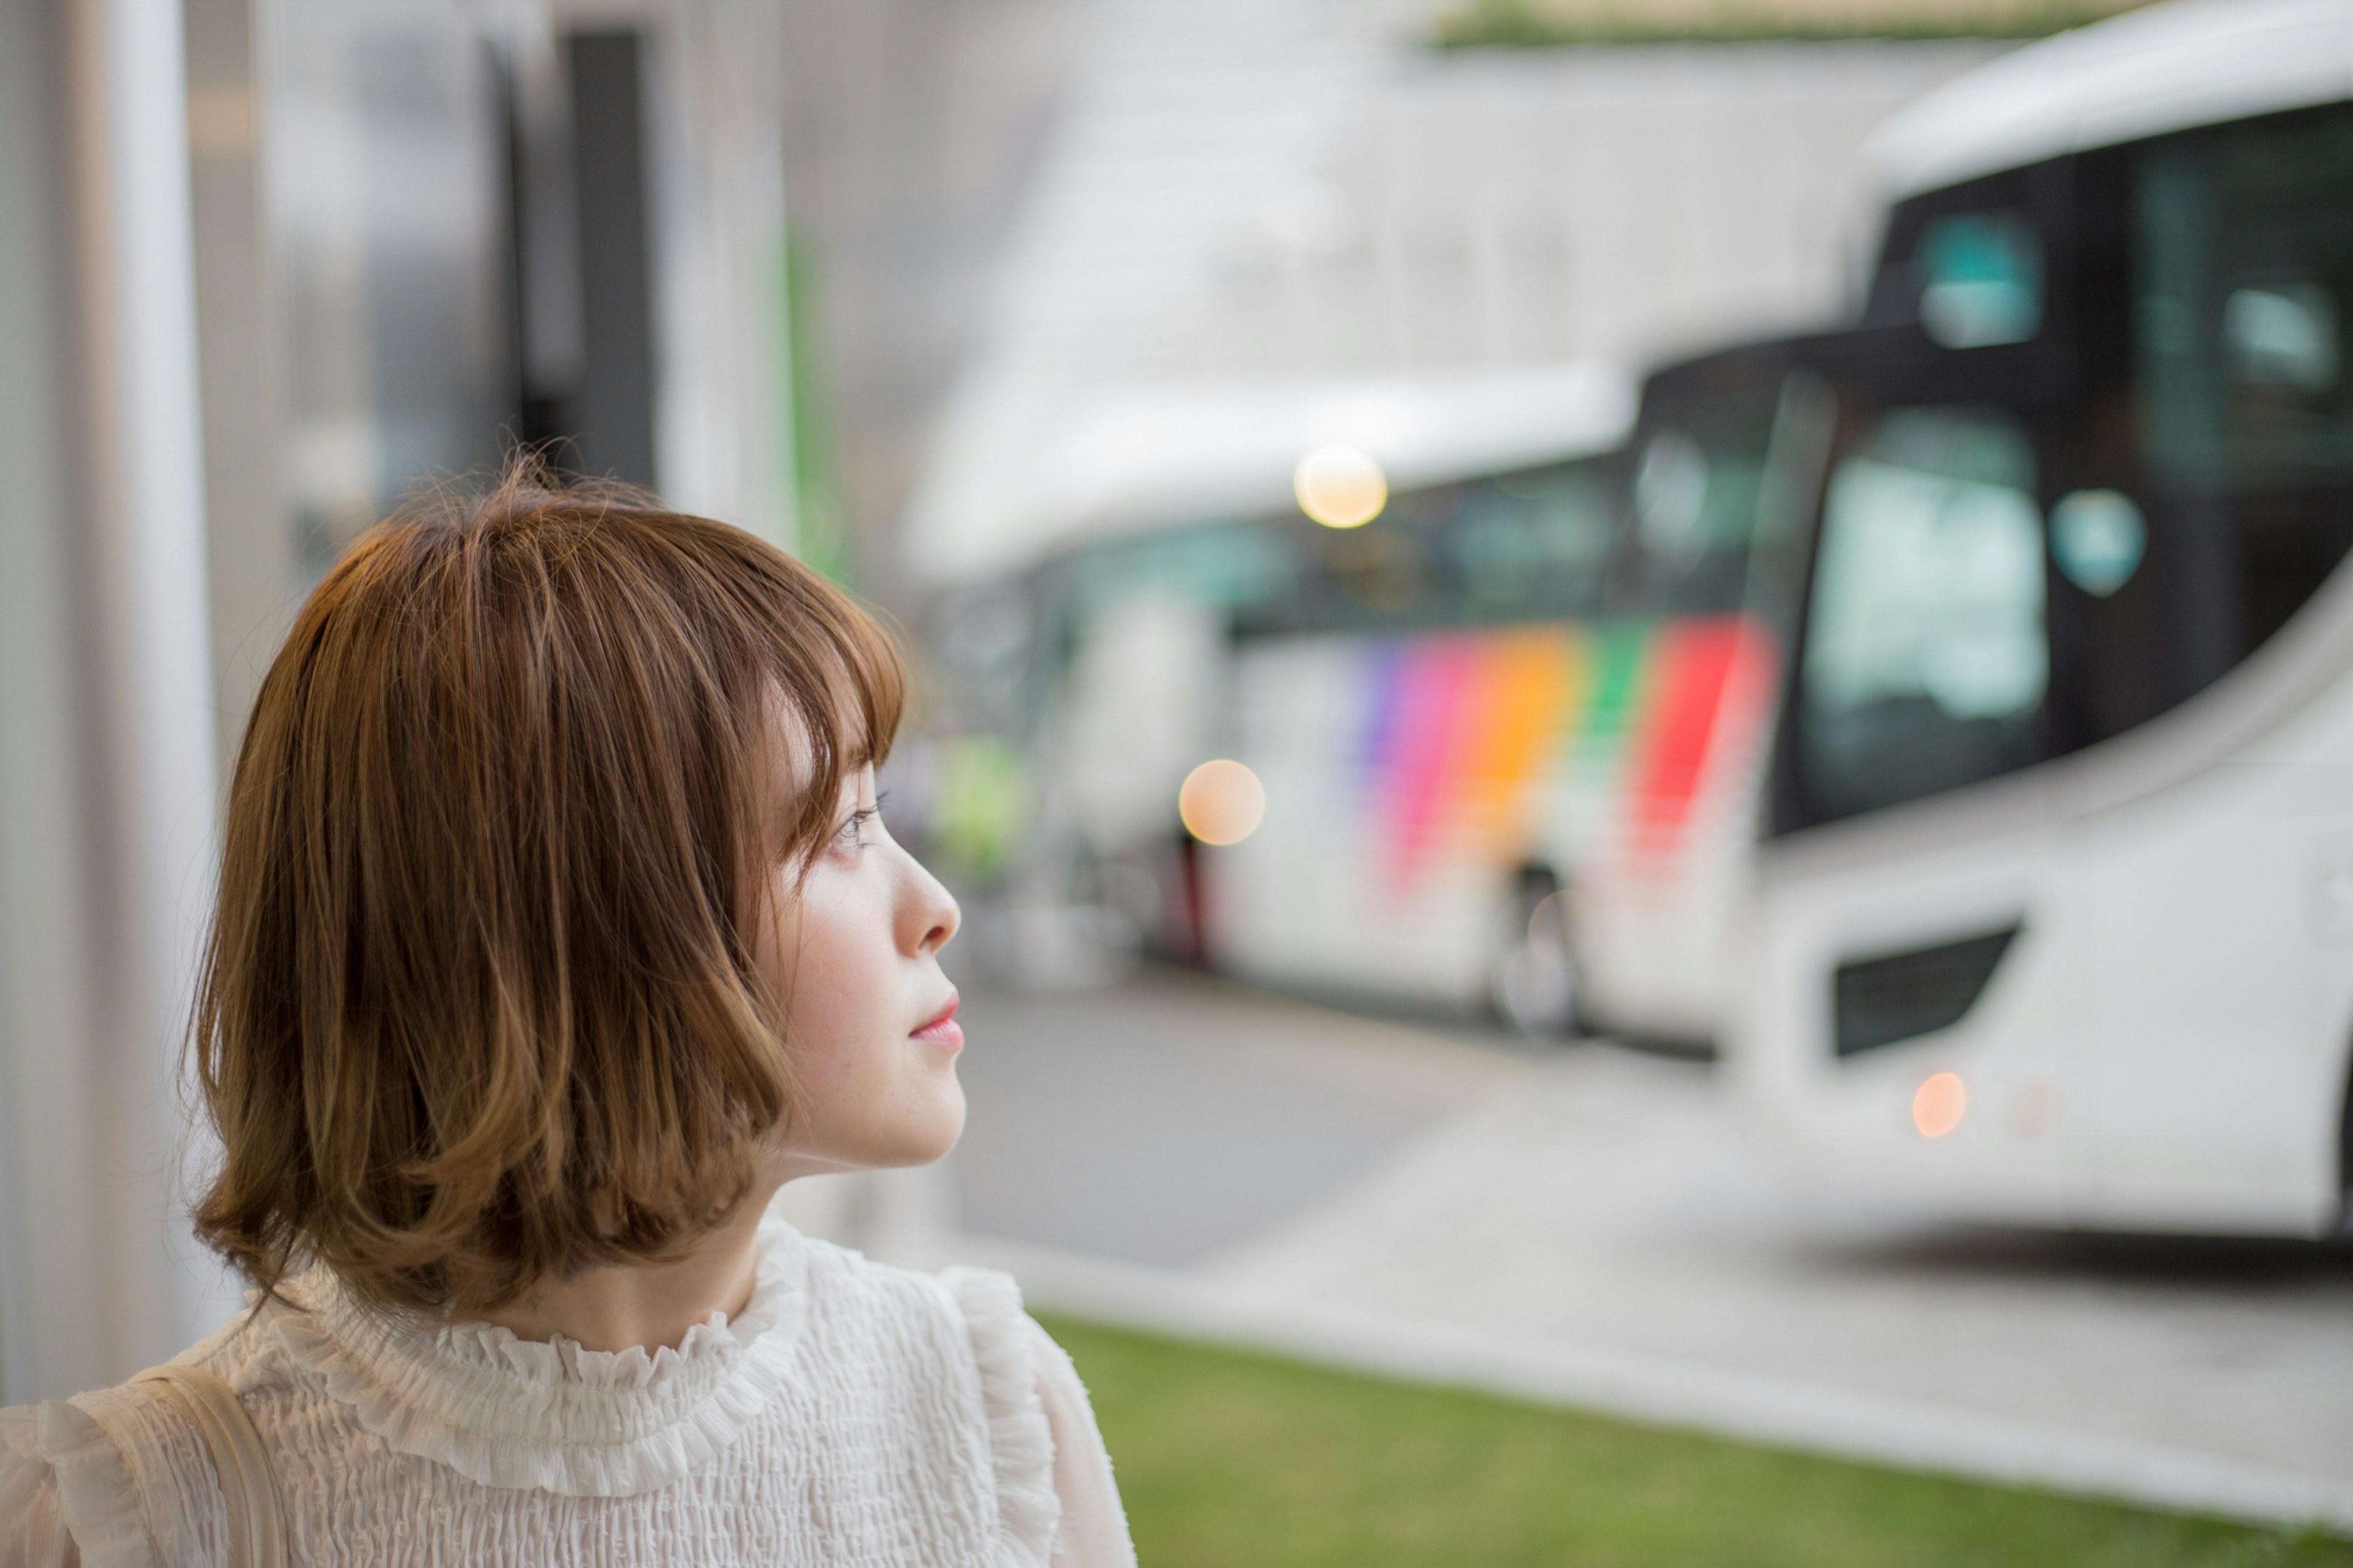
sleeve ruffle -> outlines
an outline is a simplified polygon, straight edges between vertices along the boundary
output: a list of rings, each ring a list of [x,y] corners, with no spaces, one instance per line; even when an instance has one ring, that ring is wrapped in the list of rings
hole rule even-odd
[[[18,1407],[0,1413],[0,1568],[57,1568],[78,1560],[82,1568],[159,1568],[135,1485],[120,1449],[96,1420],[72,1402],[52,1401],[37,1407]]]
[[[1111,1461],[1084,1387],[1070,1358],[1034,1320],[1025,1320],[1039,1369],[1039,1386],[1055,1449],[1055,1482],[1063,1515],[1053,1543],[1054,1568],[1135,1568],[1135,1556]]]
[[[966,1320],[979,1371],[988,1424],[1000,1522],[999,1568],[1047,1568],[1062,1509],[1054,1486],[1054,1440],[1039,1393],[1036,1332],[1024,1310],[1018,1287],[1009,1276],[992,1270],[954,1267],[941,1275]]]

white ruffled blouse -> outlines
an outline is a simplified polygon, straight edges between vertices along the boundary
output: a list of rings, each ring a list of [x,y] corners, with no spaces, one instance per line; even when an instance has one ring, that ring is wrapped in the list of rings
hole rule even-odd
[[[691,1327],[676,1350],[590,1352],[569,1341],[533,1342],[484,1323],[421,1329],[363,1310],[320,1268],[179,1357],[226,1377],[254,1420],[285,1490],[292,1563],[411,1568],[762,1564],[868,1568],[1132,1568],[1134,1560],[1104,1447],[1071,1362],[1024,1311],[1009,1277],[956,1268],[936,1277],[885,1267],[768,1221],[754,1285],[744,1311]],[[0,1413],[0,1568],[225,1568],[227,1513],[207,1452],[193,1430],[149,1392],[128,1385]]]

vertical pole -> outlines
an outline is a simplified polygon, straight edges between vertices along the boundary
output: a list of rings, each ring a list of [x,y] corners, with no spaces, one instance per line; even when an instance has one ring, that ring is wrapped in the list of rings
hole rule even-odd
[[[194,258],[213,658],[223,757],[232,758],[254,695],[289,624],[300,584],[297,538],[278,462],[282,408],[277,366],[280,348],[261,153],[264,100],[258,89],[258,0],[185,0]]]
[[[36,1276],[90,1226],[84,1184],[42,1178],[47,1160],[70,1152],[54,1129],[79,1124],[79,1049],[90,1032],[82,851],[85,847],[71,640],[72,417],[64,406],[70,336],[63,328],[70,254],[60,237],[65,226],[63,95],[56,73],[64,55],[61,8],[47,4],[0,4],[0,471],[9,475],[9,502],[0,509],[0,1405],[60,1391],[43,1373],[49,1364],[97,1365],[85,1324]]]
[[[647,37],[646,84],[655,355],[654,419],[659,487],[675,504],[738,524],[787,549],[795,546],[795,435],[780,102],[785,40],[776,0],[691,0],[671,6]]]
[[[178,1101],[172,1070],[196,929],[212,884],[215,765],[188,234],[187,154],[177,0],[32,0],[0,9],[0,465],[10,477],[10,503],[0,510],[0,1378],[12,1403],[104,1384],[178,1347],[219,1300],[218,1279],[172,1248]]]
[[[90,1184],[98,1223],[79,1265],[98,1275],[84,1300],[107,1324],[107,1376],[119,1377],[174,1351],[232,1298],[221,1275],[185,1241],[180,1194],[183,1099],[174,1068],[215,869],[218,713],[212,683],[183,25],[179,0],[71,0],[69,33],[79,426],[80,666],[93,818],[95,1025],[84,1069],[93,1122],[83,1129],[79,1179]]]
[[[576,32],[567,40],[586,366],[571,411],[579,468],[649,487],[656,482],[652,291],[645,112],[644,35],[636,28]]]

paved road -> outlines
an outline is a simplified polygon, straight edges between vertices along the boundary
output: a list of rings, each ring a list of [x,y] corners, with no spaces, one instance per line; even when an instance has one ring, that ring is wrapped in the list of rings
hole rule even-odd
[[[1013,995],[968,991],[961,1016],[974,1043],[960,1069],[970,1106],[966,1134],[952,1162],[956,1219],[969,1230],[1152,1266],[1197,1266],[1317,1211],[1403,1155],[1413,1143],[1528,1070],[1506,1057],[1398,1027],[1237,990],[1179,973],[1150,972],[1133,984],[1104,990]]]
[[[951,1171],[954,1213],[966,1234],[1148,1271],[1136,1276],[1308,1310],[1369,1311],[1520,1345],[1575,1347],[1933,1413],[2015,1434],[2048,1430],[2109,1445],[2144,1470],[2182,1455],[2353,1489],[2353,1247],[2045,1235],[1955,1226],[1826,1204],[1787,1188],[1750,1146],[1704,1068],[1595,1047],[1541,1054],[1270,998],[1187,975],[1152,972],[1098,992],[972,995],[965,1078],[974,1114]]]

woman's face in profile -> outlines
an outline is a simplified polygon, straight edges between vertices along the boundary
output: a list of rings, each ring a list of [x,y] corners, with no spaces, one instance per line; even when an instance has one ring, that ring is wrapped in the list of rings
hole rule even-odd
[[[961,916],[955,899],[923,867],[891,838],[876,809],[873,769],[867,765],[845,778],[830,836],[806,866],[791,861],[772,871],[771,909],[754,955],[767,995],[784,998],[784,1040],[795,1087],[795,1105],[785,1128],[783,1175],[926,1163],[945,1155],[962,1131],[965,1103],[955,1066],[964,1037],[953,1016],[958,995],[939,967],[938,953],[956,931]]]

